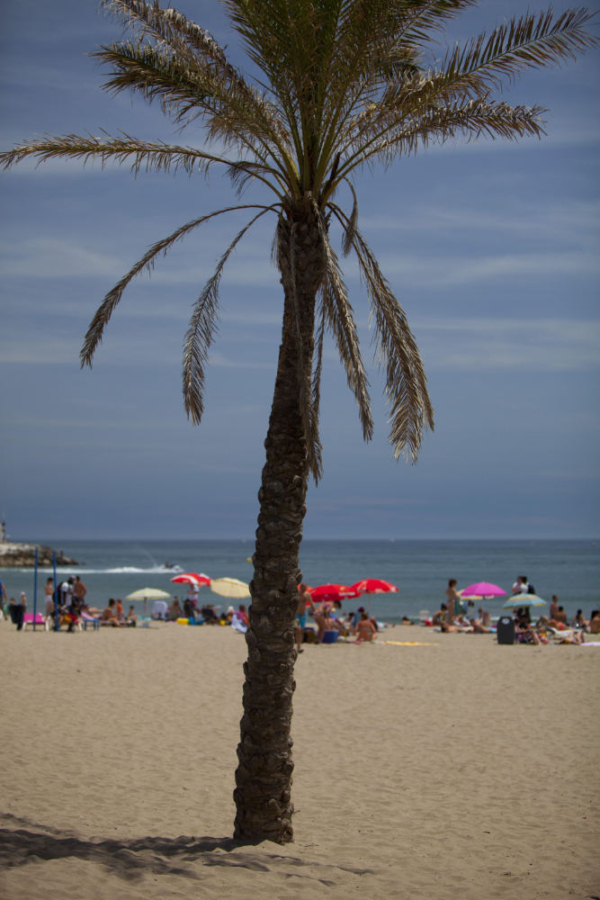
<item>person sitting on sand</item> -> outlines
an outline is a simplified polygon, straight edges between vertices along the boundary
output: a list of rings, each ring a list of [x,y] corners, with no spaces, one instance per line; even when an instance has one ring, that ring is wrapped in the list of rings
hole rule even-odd
[[[578,609],[572,621],[572,627],[585,631],[589,626],[589,622],[584,618],[583,613],[581,609]]]
[[[183,617],[183,611],[180,604],[179,598],[175,596],[169,605],[168,610],[168,616],[171,621],[175,621],[179,618]]]
[[[404,626],[412,626],[413,624],[412,620],[407,616],[405,614],[402,618],[401,624]]]
[[[135,614],[135,609],[133,605],[130,605],[128,613],[126,619],[126,624],[130,627],[136,627],[137,625],[138,617],[136,613]]]
[[[473,633],[481,634],[482,633],[490,633],[490,627],[485,625],[481,619],[482,618],[471,618],[469,621]]]
[[[563,606],[559,606],[558,612],[554,616],[555,621],[563,625],[568,625],[568,618]]]
[[[486,610],[482,606],[478,610],[478,615],[482,625],[486,628],[490,630],[492,624],[491,619],[491,614]]]
[[[112,597],[109,601],[108,606],[103,611],[100,618],[101,625],[108,625],[116,627],[120,626],[125,623],[119,622],[116,612],[116,602]]]
[[[592,634],[600,634],[600,610],[593,610],[591,613],[589,625],[589,632]]]
[[[442,603],[440,609],[434,615],[432,619],[432,626],[440,626],[442,622],[446,622],[447,612],[447,607],[445,603]]]
[[[542,643],[548,643],[547,638],[542,639],[535,629],[529,624],[521,621],[517,625],[515,629],[515,636],[518,642],[525,643],[530,643],[535,645],[539,645]]]
[[[357,624],[354,631],[358,641],[373,641],[377,632],[373,622],[368,617],[367,613],[363,612],[360,619]]]

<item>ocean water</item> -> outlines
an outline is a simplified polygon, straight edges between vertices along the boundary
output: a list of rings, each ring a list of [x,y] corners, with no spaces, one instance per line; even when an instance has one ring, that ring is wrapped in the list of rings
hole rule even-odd
[[[392,623],[400,621],[403,615],[418,617],[420,611],[426,609],[433,613],[443,600],[449,578],[457,578],[459,589],[477,581],[488,581],[500,586],[509,594],[516,575],[526,575],[540,596],[548,601],[555,593],[571,618],[580,607],[588,618],[592,609],[600,607],[600,541],[424,541],[385,541],[305,540],[301,548],[301,564],[304,580],[311,586],[327,583],[350,584],[364,578],[380,578],[397,585],[398,594],[366,596],[363,601],[378,618]],[[185,597],[183,586],[171,584],[170,579],[178,572],[202,572],[213,578],[229,576],[248,582],[252,576],[252,566],[248,560],[253,554],[253,541],[134,541],[70,541],[52,543],[80,563],[79,567],[57,569],[58,580],[77,573],[87,586],[89,603],[103,608],[110,597],[123,597],[139,588],[152,587]],[[27,594],[29,611],[33,610],[34,570],[0,569],[0,576],[10,597],[24,590]],[[40,568],[37,581],[38,610],[43,607],[45,581],[52,570]],[[199,599],[225,608],[227,601],[203,587]],[[502,598],[484,603],[493,616],[502,612]],[[354,609],[361,601],[344,601],[345,609]],[[144,604],[138,603],[135,609],[142,614]]]

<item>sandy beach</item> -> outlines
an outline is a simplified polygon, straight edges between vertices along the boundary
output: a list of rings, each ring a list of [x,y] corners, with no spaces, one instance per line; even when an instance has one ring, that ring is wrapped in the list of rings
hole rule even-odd
[[[298,660],[294,724],[295,843],[288,845],[235,846],[231,840],[234,811],[232,796],[246,642],[229,628],[155,624],[149,628],[73,633],[18,632],[7,621],[0,623],[3,670],[0,793],[1,797],[0,894],[6,900],[216,898],[396,898],[454,900],[600,897],[599,810],[596,794],[600,731],[594,698],[600,670],[600,647],[499,645],[491,635],[444,635],[420,627],[398,627],[382,632],[378,645],[309,645]]]

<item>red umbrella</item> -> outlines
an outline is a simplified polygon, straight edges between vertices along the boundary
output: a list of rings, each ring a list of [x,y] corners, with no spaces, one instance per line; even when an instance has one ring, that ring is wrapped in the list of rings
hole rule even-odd
[[[398,588],[394,585],[386,581],[378,579],[364,579],[361,581],[357,582],[351,586],[350,590],[352,591],[354,596],[362,594],[375,594],[393,592],[398,592]]]
[[[199,587],[206,586],[211,584],[211,579],[207,576],[201,573],[183,573],[171,579],[171,583],[176,583],[192,585]]]
[[[346,598],[359,596],[352,588],[345,585],[337,584],[325,584],[308,590],[314,602],[325,602],[340,601]]]

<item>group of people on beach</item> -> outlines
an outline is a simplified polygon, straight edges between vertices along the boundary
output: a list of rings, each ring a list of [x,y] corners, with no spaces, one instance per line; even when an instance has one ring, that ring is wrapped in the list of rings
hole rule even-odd
[[[356,612],[351,612],[346,615],[342,613],[341,601],[337,600],[315,604],[306,583],[301,583],[298,588],[298,603],[296,613],[296,648],[299,653],[303,652],[302,644],[306,642],[325,643],[327,633],[339,634],[346,636],[354,636],[358,642],[369,642],[374,640],[379,628],[376,619],[370,617],[363,607],[359,607]],[[308,616],[313,619],[316,625],[316,631],[308,626]]]
[[[295,621],[296,649],[301,654],[305,642],[325,643],[331,634],[353,638],[358,642],[373,642],[381,625],[360,606],[356,612],[344,614],[339,600],[314,604],[310,590],[304,582],[298,586],[298,599]],[[121,599],[111,598],[104,610],[91,606],[86,602],[87,588],[77,574],[55,585],[52,576],[45,583],[45,617],[57,627],[65,626],[70,633],[80,621],[115,627],[136,627],[139,619],[132,604],[126,614]],[[538,599],[533,586],[524,575],[517,577],[512,587],[512,596],[524,597],[524,604],[513,610],[515,636],[518,641],[533,644],[547,643],[550,635],[564,631],[564,643],[580,643],[585,632],[595,635],[600,634],[600,610],[593,609],[588,620],[579,608],[570,624],[566,612],[557,595],[553,595],[548,615],[541,615],[534,624],[531,618],[532,606],[526,602],[529,597]],[[195,624],[212,624],[229,625],[243,634],[250,626],[246,604],[240,604],[237,610],[231,605],[222,614],[210,603],[199,606],[197,593],[192,588],[182,604],[176,595],[169,603],[157,602],[151,618],[173,621],[185,619]],[[449,579],[445,594],[447,599],[427,623],[444,632],[489,633],[495,630],[490,613],[481,605],[476,611],[473,599],[464,600],[458,590],[456,579]],[[0,580],[3,613],[12,620],[18,631],[23,629],[27,600],[25,592],[20,592],[19,599],[7,598],[4,586]],[[401,623],[413,624],[406,615]],[[309,617],[313,620],[315,627],[308,623]]]
[[[512,595],[518,599],[523,597],[523,605],[514,607],[513,614],[515,637],[519,642],[536,644],[549,643],[549,636],[554,636],[556,632],[565,632],[563,643],[581,643],[585,632],[600,634],[600,610],[592,610],[589,620],[584,617],[582,609],[578,609],[569,627],[567,614],[557,595],[553,595],[548,614],[540,616],[534,624],[531,619],[531,605],[526,601],[530,598],[538,599],[533,586],[525,576],[518,576],[512,587]],[[480,606],[476,616],[474,610],[474,602],[470,600],[465,602],[457,588],[457,579],[450,579],[445,593],[447,600],[433,616],[430,624],[444,632],[481,633],[488,633],[494,630],[490,613]]]
[[[219,612],[212,603],[206,603],[200,606],[198,602],[198,596],[196,592],[191,591],[181,605],[178,596],[174,596],[170,604],[164,604],[164,608],[158,615],[152,614],[167,621],[175,621],[186,619],[193,624],[203,624],[227,626],[233,626],[236,631],[245,632],[249,626],[249,621],[246,604],[239,604],[237,611],[231,604],[225,612]]]

